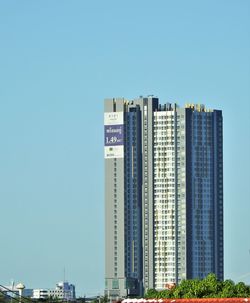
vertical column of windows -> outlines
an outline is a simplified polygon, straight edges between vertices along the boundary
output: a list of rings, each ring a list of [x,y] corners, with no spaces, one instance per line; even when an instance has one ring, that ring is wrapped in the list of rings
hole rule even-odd
[[[203,279],[209,272],[214,272],[213,257],[214,246],[213,241],[214,226],[213,205],[213,161],[212,157],[213,153],[212,146],[212,141],[211,112],[204,112],[194,111],[192,120],[193,124],[193,202],[193,243],[193,275]]]
[[[114,211],[113,215],[114,223],[114,277],[116,277],[118,276],[117,259],[117,253],[118,249],[117,240],[117,232],[118,228],[117,215],[117,164],[116,159],[113,160],[114,166],[114,174],[113,178],[114,182],[114,207],[113,211]]]
[[[140,260],[139,255],[140,242],[141,240],[139,236],[140,221],[138,207],[138,171],[137,146],[137,114],[132,107],[126,115],[126,155],[125,168],[126,166],[125,177],[126,182],[125,185],[125,228],[126,232],[125,241],[125,260],[126,276],[129,278],[139,278],[139,264]]]
[[[186,278],[186,173],[185,150],[185,117],[183,112],[178,111],[176,118],[176,146],[175,144],[176,152],[176,205],[177,211],[176,215],[177,225],[176,223],[177,229],[176,233],[177,239],[176,238],[177,251],[176,269],[177,273],[177,282],[180,282],[181,280]]]
[[[125,139],[126,137],[125,144],[125,273],[126,277],[130,275],[130,262],[131,258],[130,241],[130,170],[129,172],[130,164],[130,157],[129,140],[130,142],[129,132],[130,124],[129,113],[126,112],[125,117],[126,117],[125,132]]]
[[[155,284],[157,289],[161,289],[164,288],[166,283],[171,282],[175,282],[175,201],[175,154],[174,115],[174,111],[160,111],[154,113],[154,196],[154,204],[155,250]]]
[[[215,270],[217,274],[219,279],[223,280],[224,273],[223,270],[223,247],[224,243],[223,236],[223,146],[222,141],[223,143],[222,132],[222,116],[218,113],[214,113],[216,121],[215,137],[215,148],[214,153],[216,154],[215,171],[214,171],[216,183],[215,200],[216,206],[215,204],[216,227],[214,231],[214,236],[217,240],[216,247],[216,262],[215,264],[216,268]]]
[[[144,155],[143,159],[144,163],[143,168],[144,166],[144,177],[143,175],[144,183],[144,282],[146,290],[148,288],[149,278],[149,245],[148,241],[149,233],[149,215],[148,194],[148,122],[147,111],[147,107],[145,104],[144,108],[143,123],[143,147]]]
[[[137,172],[137,147],[136,140],[137,142],[136,134],[137,130],[136,123],[136,112],[134,112],[132,116],[132,126],[131,130],[132,134],[131,133],[132,153],[131,157],[132,159],[132,175],[133,191],[132,195],[133,199],[133,205],[132,216],[133,224],[132,222],[133,227],[131,231],[132,233],[133,238],[132,243],[132,263],[131,265],[132,275],[134,278],[138,278],[138,247],[140,239],[138,237],[138,217],[137,206],[138,208],[137,183],[138,179]]]

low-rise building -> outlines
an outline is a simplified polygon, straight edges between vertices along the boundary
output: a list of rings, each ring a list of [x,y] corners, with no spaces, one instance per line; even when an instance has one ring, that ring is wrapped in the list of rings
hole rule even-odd
[[[47,299],[49,296],[48,291],[50,290],[46,289],[33,289],[33,294],[32,298],[35,299]]]
[[[39,299],[56,298],[62,300],[71,301],[75,300],[75,286],[72,284],[67,283],[69,282],[58,282],[56,285],[55,289],[34,289],[32,298],[35,299]]]
[[[55,298],[67,300],[75,300],[75,286],[72,284],[67,283],[69,282],[60,282],[56,284],[56,288],[52,290],[49,290],[49,296]]]

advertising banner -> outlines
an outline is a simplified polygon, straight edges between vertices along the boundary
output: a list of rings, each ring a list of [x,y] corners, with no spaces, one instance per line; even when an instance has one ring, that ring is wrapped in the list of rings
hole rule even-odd
[[[123,116],[123,112],[112,112],[108,113],[104,113],[104,151],[105,157],[106,159],[111,158],[123,158],[124,156],[124,133]]]

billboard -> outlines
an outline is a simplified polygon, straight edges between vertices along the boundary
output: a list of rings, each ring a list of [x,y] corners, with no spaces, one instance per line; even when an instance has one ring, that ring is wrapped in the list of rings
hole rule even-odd
[[[123,158],[124,156],[124,129],[123,112],[110,112],[108,113],[104,113],[104,153],[105,159],[114,158]]]

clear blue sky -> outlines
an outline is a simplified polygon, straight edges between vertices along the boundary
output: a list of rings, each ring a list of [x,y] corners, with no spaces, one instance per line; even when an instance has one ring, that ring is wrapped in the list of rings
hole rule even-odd
[[[133,1],[101,0],[39,0],[0,1],[0,232],[0,284],[8,284],[11,279],[24,282],[27,287],[53,287],[56,282],[63,279],[64,267],[68,281],[75,283],[79,295],[99,293],[104,287],[104,214],[103,99],[107,97],[121,97],[132,98],[142,95],[155,94],[162,102],[195,103],[204,103],[210,108],[223,109],[224,124],[225,277],[250,283],[250,91],[250,0],[208,0],[204,1],[186,0]]]

